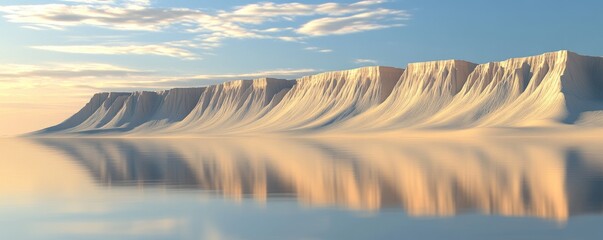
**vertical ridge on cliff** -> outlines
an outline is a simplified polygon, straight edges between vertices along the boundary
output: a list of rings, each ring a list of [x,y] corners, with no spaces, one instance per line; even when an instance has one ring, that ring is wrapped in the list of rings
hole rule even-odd
[[[223,130],[230,129],[237,125],[242,125],[256,120],[260,118],[269,111],[275,105],[279,103],[283,95],[293,87],[296,81],[268,78],[262,78],[253,80],[239,80],[211,86],[206,89],[200,97],[195,107],[185,119],[169,130],[185,129],[193,132]]]
[[[297,84],[284,96],[283,100],[261,119],[247,128],[252,131],[277,131],[298,130],[317,129],[328,126],[355,116],[381,103],[389,96],[404,70],[396,68],[374,66],[342,71],[329,72],[303,77],[297,80]]]
[[[419,63],[411,63],[401,77],[397,84],[392,88],[392,92],[386,100],[381,104],[367,112],[342,124],[341,128],[348,130],[357,129],[361,129],[366,130],[378,128],[389,128],[406,127],[414,125],[436,113],[442,108],[447,105],[463,86],[466,80],[468,75],[472,72],[476,65],[465,61],[453,60],[438,61]]]
[[[455,129],[505,127],[557,127],[570,125],[588,127],[603,127],[603,58],[583,56],[567,51],[557,51],[529,57],[514,58],[499,62],[476,64],[459,60],[447,60],[409,64],[407,69],[377,66],[321,73],[292,80],[266,78],[233,81],[201,88],[174,89],[156,92],[114,93],[100,93],[93,96],[89,103],[74,115],[62,123],[38,132],[42,134],[55,133],[96,133],[118,132],[142,134],[223,134],[316,131],[353,132],[388,131],[410,129]]]

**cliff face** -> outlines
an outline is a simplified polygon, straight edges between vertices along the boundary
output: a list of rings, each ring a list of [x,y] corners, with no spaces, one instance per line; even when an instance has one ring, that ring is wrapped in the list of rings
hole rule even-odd
[[[60,124],[43,130],[39,133],[68,132],[122,132],[131,130],[139,126],[144,125],[148,126],[161,124],[165,125],[174,122],[181,121],[190,111],[195,106],[200,94],[205,88],[191,88],[187,89],[174,89],[157,92],[149,92],[149,91],[129,93],[99,93],[94,95],[88,104],[72,117]]]
[[[501,62],[496,62],[478,65],[468,78],[465,85],[455,97],[449,106],[441,111],[425,124],[432,125],[442,125],[452,127],[499,126],[514,126],[543,121],[557,121],[564,116],[563,97],[561,82],[568,63],[568,51],[561,51],[532,57],[511,59]]]
[[[76,114],[59,125],[43,130],[38,133],[72,133],[114,131],[133,133],[231,133],[256,132],[321,131],[325,130],[349,132],[362,131],[384,131],[408,128],[449,128],[546,126],[564,124],[603,126],[603,58],[582,56],[568,51],[560,51],[534,56],[476,65],[465,61],[451,60],[409,64],[407,70],[388,67],[368,67],[344,71],[328,72],[304,77],[294,81],[267,78],[252,80],[240,80],[201,88],[175,89],[158,92],[114,93],[100,93],[93,96],[89,103]]]
[[[447,128],[452,129],[478,127],[508,127],[537,126],[567,123],[572,124],[578,121],[596,122],[598,115],[591,112],[603,110],[601,103],[603,89],[602,58],[587,57],[566,51],[560,51],[532,57],[510,59],[502,62],[492,62],[478,65],[461,61],[444,61],[410,64],[405,73],[389,98],[382,105],[340,126],[346,130],[362,127],[369,129],[422,128]]]
[[[254,131],[280,131],[295,130],[318,129],[329,126],[353,117],[383,102],[389,95],[403,72],[403,69],[384,67],[366,67],[351,70],[330,72],[304,77],[298,80],[295,86],[284,96],[283,100],[261,119],[248,127]]]
[[[476,65],[465,61],[449,60],[447,61],[437,61],[421,63],[414,63],[410,64],[396,85],[393,87],[391,95],[381,104],[367,112],[349,121],[342,124],[340,128],[348,130],[356,129],[360,128],[365,129],[386,128],[407,127],[425,120],[433,115],[449,104],[464,85],[468,75],[472,72]]]
[[[90,101],[78,112],[63,122],[55,126],[44,129],[39,132],[40,134],[67,131],[72,131],[70,132],[80,131],[88,129],[94,129],[103,127],[106,123],[112,120],[123,105],[126,99],[132,94],[128,93],[98,93],[93,95]]]
[[[221,129],[229,129],[252,122],[262,117],[276,105],[280,103],[283,97],[294,85],[295,81],[267,78],[252,80],[240,80],[207,87],[194,108],[183,121],[175,125],[172,129],[176,130],[191,131],[195,132],[202,131],[213,131]]]
[[[488,126],[513,126],[536,125],[552,123],[572,123],[585,111],[603,110],[596,96],[603,91],[600,85],[603,79],[594,72],[583,66],[588,66],[595,69],[603,69],[600,58],[585,57],[566,51],[560,51],[532,57],[511,59],[503,62],[479,65],[469,77],[465,86],[454,100],[449,109],[445,109],[426,124],[435,124],[453,126],[483,127]]]

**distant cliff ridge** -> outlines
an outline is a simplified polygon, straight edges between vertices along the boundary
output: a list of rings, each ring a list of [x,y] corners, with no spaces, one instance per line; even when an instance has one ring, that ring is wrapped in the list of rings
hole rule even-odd
[[[343,71],[328,72],[292,80],[266,78],[251,80],[239,80],[206,87],[174,89],[156,92],[112,93],[98,93],[78,112],[60,124],[38,131],[36,135],[90,134],[222,134],[288,132],[347,132],[390,131],[400,129],[457,129],[495,127],[527,127],[572,125],[603,127],[603,58],[583,56],[567,51],[558,51],[531,57],[509,59],[505,61],[478,64],[457,60],[448,60],[409,64],[406,70],[397,68],[376,66]]]

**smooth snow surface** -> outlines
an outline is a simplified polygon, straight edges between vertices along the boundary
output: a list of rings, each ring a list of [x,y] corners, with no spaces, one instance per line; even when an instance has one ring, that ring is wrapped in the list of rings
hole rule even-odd
[[[108,134],[190,134],[194,135],[219,134],[310,132],[333,133],[368,132],[388,132],[409,129],[456,129],[540,127],[603,127],[603,58],[582,56],[568,51],[558,51],[531,57],[509,59],[505,61],[476,64],[458,60],[448,60],[409,64],[406,70],[389,67],[367,67],[343,71],[328,72],[292,80],[269,79],[241,80],[200,88],[174,89],[157,92],[111,93],[97,93],[79,112],[58,125],[37,132],[37,134],[101,133]]]

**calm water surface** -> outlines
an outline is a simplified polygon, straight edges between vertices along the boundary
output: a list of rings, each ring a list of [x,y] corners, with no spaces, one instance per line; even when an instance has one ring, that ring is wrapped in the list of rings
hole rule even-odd
[[[540,140],[480,140],[459,142],[424,140],[357,140],[243,139],[130,139],[0,139],[0,239],[336,239],[603,239],[603,148],[599,141],[569,141],[564,143]]]

